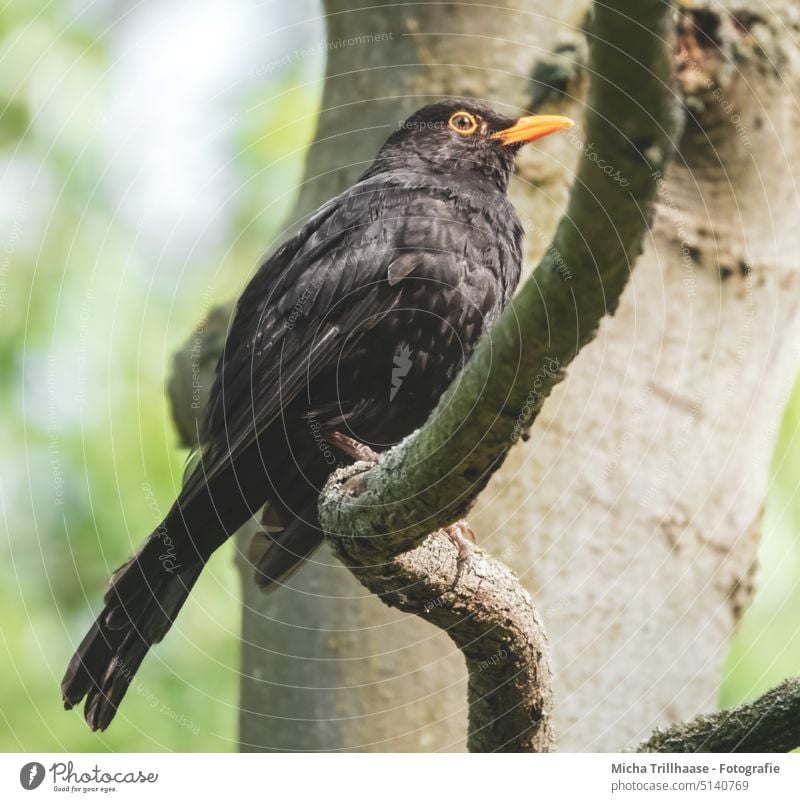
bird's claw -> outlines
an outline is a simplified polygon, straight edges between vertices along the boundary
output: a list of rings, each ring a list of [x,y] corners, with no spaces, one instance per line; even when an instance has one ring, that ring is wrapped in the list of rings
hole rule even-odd
[[[381,456],[368,446],[352,437],[345,435],[337,431],[326,433],[325,439],[332,445],[342,452],[356,461],[361,461],[373,464],[377,464]]]
[[[462,576],[464,568],[468,565],[473,553],[473,547],[476,541],[475,535],[467,521],[462,519],[441,530],[451,541],[455,545],[457,550],[456,567],[456,574],[454,582],[454,586],[458,584]]]

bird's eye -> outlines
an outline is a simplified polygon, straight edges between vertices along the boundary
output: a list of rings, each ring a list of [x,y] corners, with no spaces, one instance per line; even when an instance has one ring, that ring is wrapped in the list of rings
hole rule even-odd
[[[450,118],[448,122],[449,127],[458,134],[465,135],[471,135],[476,131],[478,124],[474,116],[468,112],[464,111],[460,111],[453,114]]]

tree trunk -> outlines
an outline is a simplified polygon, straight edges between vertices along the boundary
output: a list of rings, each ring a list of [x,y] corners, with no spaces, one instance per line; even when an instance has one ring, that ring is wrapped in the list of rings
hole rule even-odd
[[[773,439],[797,364],[798,309],[796,252],[798,196],[792,180],[799,120],[792,96],[800,69],[790,30],[791,3],[785,1],[730,18],[695,8],[681,30],[681,80],[689,111],[679,155],[661,186],[654,230],[618,310],[574,363],[567,378],[547,402],[529,442],[518,444],[485,492],[471,522],[483,547],[511,566],[535,599],[552,642],[556,739],[561,750],[618,749],[647,738],[653,728],[714,708],[729,638],[753,591],[752,574]],[[244,750],[461,750],[466,736],[466,676],[462,658],[444,634],[417,619],[383,607],[324,549],[281,591],[265,598],[253,587],[251,567],[243,565],[241,745]],[[327,0],[328,42],[346,42],[363,35],[362,44],[329,48],[323,107],[294,221],[352,182],[399,120],[428,101],[449,94],[479,97],[508,112],[544,110],[580,118],[584,79],[580,68],[584,3],[502,2],[489,6],[452,4],[363,6]],[[551,139],[523,154],[511,196],[525,223],[529,266],[546,250],[578,160],[593,156],[577,135]]]

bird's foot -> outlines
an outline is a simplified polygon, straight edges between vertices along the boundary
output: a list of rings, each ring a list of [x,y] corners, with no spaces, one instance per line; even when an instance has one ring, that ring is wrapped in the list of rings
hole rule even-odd
[[[380,455],[365,444],[338,431],[334,431],[326,434],[325,439],[333,446],[349,457],[355,460],[375,464],[379,461]]]
[[[457,557],[456,574],[454,586],[460,581],[464,568],[469,562],[473,551],[473,547],[476,542],[475,534],[467,521],[462,519],[441,530],[453,543],[456,547],[458,552]]]

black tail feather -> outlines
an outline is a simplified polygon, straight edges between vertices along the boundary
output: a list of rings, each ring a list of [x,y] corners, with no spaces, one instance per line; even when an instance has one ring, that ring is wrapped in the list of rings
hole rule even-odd
[[[283,531],[276,533],[260,532],[255,535],[250,545],[249,560],[255,567],[255,582],[264,592],[270,592],[283,585],[286,580],[302,567],[305,561],[323,542],[324,535],[315,519],[316,507],[307,510],[306,519],[298,518],[291,522]]]
[[[158,555],[163,549],[157,537],[151,537],[143,549],[114,574],[104,600],[105,606],[71,659],[61,685],[65,708],[70,709],[86,697],[85,717],[92,730],[103,730],[108,726],[150,647],[162,639],[171,626],[189,594],[203,567],[202,562],[178,566],[172,571],[166,570]]]

